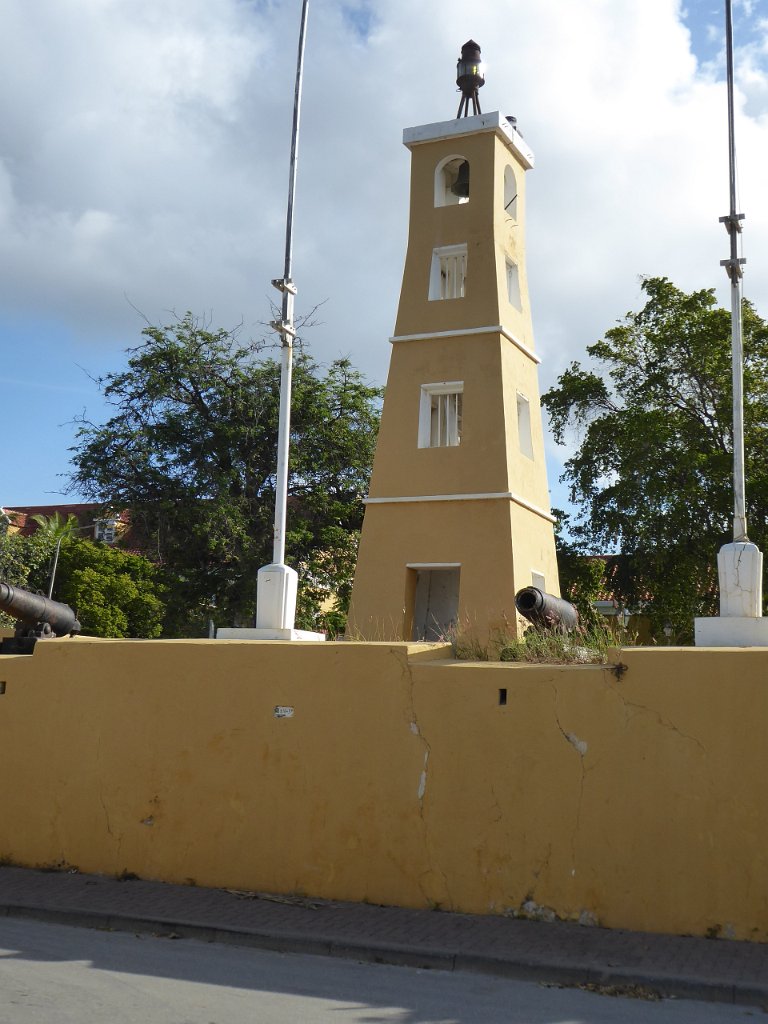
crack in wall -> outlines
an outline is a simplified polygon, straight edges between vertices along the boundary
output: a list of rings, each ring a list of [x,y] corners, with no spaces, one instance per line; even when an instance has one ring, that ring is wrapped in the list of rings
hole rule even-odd
[[[548,842],[545,854],[535,866],[532,866],[532,884],[528,889],[525,897],[520,903],[518,907],[512,908],[512,916],[527,916],[525,909],[526,903],[533,902],[535,905],[535,899],[539,881],[540,875],[548,870],[552,852],[552,844]]]
[[[610,687],[621,702],[626,712],[633,708],[639,714],[644,713],[652,716],[661,727],[670,731],[684,739],[697,745],[703,754],[707,754],[706,748],[698,738],[681,730],[672,722],[662,716],[660,712],[653,708],[628,700],[615,685]],[[626,728],[636,715],[625,714],[624,727]]]
[[[116,859],[120,857],[121,853],[123,834],[117,835],[112,830],[110,814],[103,792],[101,781],[103,776],[101,770],[101,735],[97,740],[96,759],[97,775],[99,780],[98,785],[98,796],[104,815],[107,833],[109,837],[116,841]]]
[[[423,847],[428,868],[418,876],[417,883],[426,904],[439,907],[439,901],[435,901],[425,889],[422,879],[437,872],[442,876],[444,892],[452,906],[452,900],[447,875],[443,869],[435,866],[430,849],[428,821],[425,815],[425,801],[429,778],[429,763],[432,750],[430,743],[422,731],[415,708],[414,680],[407,654],[401,659],[396,651],[390,651],[400,665],[401,677],[405,685],[408,704],[409,720],[408,724],[411,734],[420,740],[424,748],[424,757],[416,791],[419,818],[421,822]]]
[[[99,799],[104,813],[106,824],[107,834],[114,839],[114,835],[112,831],[108,809],[103,797],[102,793],[100,791],[99,795]]]
[[[576,752],[579,756],[580,772],[579,794],[577,802],[574,827],[571,836],[571,850],[572,862],[571,877],[576,875],[576,839],[580,828],[586,771],[584,760],[588,749],[586,741],[580,740],[575,734],[564,729],[560,720],[558,709],[559,694],[557,687],[553,684],[554,708],[555,721],[558,729],[566,741]]]
[[[420,806],[420,811],[423,816],[423,802],[427,781],[427,773],[430,751],[428,748],[425,752],[422,772],[421,772],[417,794]]]
[[[533,868],[533,876],[537,883],[542,872],[546,871],[548,869],[552,851],[552,844],[549,843],[545,854],[539,865]],[[535,892],[535,888],[531,895],[532,897]]]
[[[97,738],[96,761],[98,784],[98,796],[104,814],[107,832],[110,837],[115,838],[112,831],[109,813],[104,797],[101,782],[103,776],[101,769],[101,735]]]
[[[492,784],[490,789],[493,800],[493,804],[498,816],[491,819],[490,824],[492,825],[500,823],[503,819],[503,812],[496,793],[495,788]]]
[[[424,800],[428,778],[428,764],[431,753],[431,745],[422,732],[415,707],[414,681],[411,669],[406,657],[405,664],[401,664],[401,676],[406,686],[408,702],[409,718],[409,731],[424,744],[424,757],[422,770],[420,774],[417,789],[417,796],[419,803],[419,814],[423,821]],[[396,657],[395,652],[391,653]]]

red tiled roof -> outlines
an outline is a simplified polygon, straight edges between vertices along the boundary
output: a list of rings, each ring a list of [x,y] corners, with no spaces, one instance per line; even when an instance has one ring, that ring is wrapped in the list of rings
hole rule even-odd
[[[103,507],[99,502],[82,503],[35,505],[19,505],[3,507],[0,511],[5,513],[23,536],[31,536],[39,528],[33,517],[39,515],[50,517],[57,513],[66,520],[70,515],[74,515],[81,527],[92,526],[97,519],[104,518],[101,514]],[[113,517],[125,523],[129,522],[128,512],[122,512]]]

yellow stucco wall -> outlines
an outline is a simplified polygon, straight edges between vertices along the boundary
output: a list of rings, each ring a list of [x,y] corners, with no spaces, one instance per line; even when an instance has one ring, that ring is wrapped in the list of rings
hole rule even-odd
[[[514,606],[514,592],[533,583],[532,571],[544,576],[549,592],[560,594],[550,511],[538,379],[526,277],[524,236],[525,170],[515,146],[503,132],[490,126],[460,134],[461,120],[440,136],[409,144],[412,160],[409,239],[385,398],[351,600],[349,635],[369,639],[409,639],[411,614],[409,565],[462,565],[455,628],[487,642],[500,627],[513,634],[520,629]],[[460,445],[419,448],[419,420],[423,385],[461,381],[462,425]],[[467,246],[466,294],[461,298],[438,300],[428,298],[433,249],[461,243]],[[435,205],[435,177],[448,158],[470,162],[469,202],[452,205]],[[518,392],[530,403],[530,445],[519,437]],[[507,259],[518,267],[521,300],[518,308],[508,299]],[[505,201],[505,176],[513,172],[517,197],[513,205]],[[429,501],[434,496],[457,495],[457,501]]]
[[[606,926],[768,940],[768,745],[768,652],[756,650],[628,649],[616,655],[627,667],[620,678],[608,667],[453,663],[447,647],[397,644],[97,641],[80,639],[40,642],[33,657],[0,657],[0,774],[0,855],[22,864],[72,864],[85,871],[137,873],[143,877],[383,903],[496,913],[512,912],[529,901],[569,919],[587,912]],[[275,718],[276,705],[294,707],[293,718]]]
[[[529,348],[533,348],[533,335],[529,308],[524,241],[525,215],[525,171],[504,141],[491,130],[463,136],[444,138],[412,146],[409,237],[395,332],[396,336],[445,331],[497,324],[504,325]],[[466,295],[462,300],[432,301],[428,299],[429,272],[433,247],[467,243]],[[471,185],[469,202],[461,205],[434,206],[434,179],[436,167],[449,156],[458,156],[470,161]],[[508,302],[506,284],[506,256],[510,256],[519,267],[522,311]],[[504,210],[504,173],[507,166],[513,169],[518,193],[515,218]]]
[[[359,588],[350,612],[348,635],[354,639],[395,640],[412,635],[413,614],[411,586],[416,586],[406,566],[423,562],[434,564],[458,563],[460,567],[459,605],[455,636],[494,639],[501,633],[512,637],[520,629],[514,599],[517,591],[531,584],[532,572],[542,572],[551,591],[558,592],[551,524],[522,510],[507,500],[475,502],[470,518],[465,513],[465,503],[442,502],[367,506],[365,529],[360,540],[358,578],[365,572],[369,586]]]

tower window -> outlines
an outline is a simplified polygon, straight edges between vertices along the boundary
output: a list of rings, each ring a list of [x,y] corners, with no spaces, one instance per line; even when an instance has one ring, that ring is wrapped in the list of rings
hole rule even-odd
[[[530,459],[533,459],[533,452],[531,426],[530,403],[527,397],[518,392],[516,394],[519,447],[521,453]]]
[[[470,167],[469,163],[463,156],[450,156],[439,163],[435,172],[435,190],[434,205],[438,207],[462,204],[469,202],[469,189]]]
[[[462,429],[463,381],[457,382],[445,382],[421,385],[418,448],[459,446]]]
[[[507,216],[514,220],[517,220],[517,205],[518,193],[516,180],[512,166],[506,166],[504,174],[504,209]]]
[[[452,299],[463,298],[465,294],[465,284],[467,261],[467,244],[462,244],[437,248],[433,251],[430,277],[429,300]]]
[[[507,258],[506,265],[506,274],[508,298],[511,305],[520,311],[522,308],[518,265]]]

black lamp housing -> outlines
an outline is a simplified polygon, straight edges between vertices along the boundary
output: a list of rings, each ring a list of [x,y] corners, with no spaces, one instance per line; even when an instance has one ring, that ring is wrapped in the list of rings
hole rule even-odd
[[[456,83],[462,93],[457,118],[464,116],[469,116],[469,104],[472,103],[473,114],[481,114],[478,91],[485,83],[481,58],[481,48],[475,41],[471,39],[462,46],[461,55],[457,63],[457,76]]]

